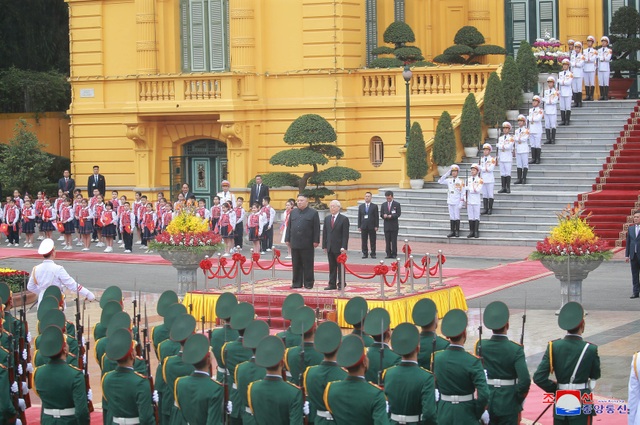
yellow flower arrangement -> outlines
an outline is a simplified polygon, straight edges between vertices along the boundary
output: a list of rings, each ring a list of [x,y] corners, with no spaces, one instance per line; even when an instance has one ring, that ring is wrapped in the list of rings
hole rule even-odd
[[[209,222],[196,215],[194,207],[186,206],[179,210],[179,212],[170,222],[165,231],[156,236],[155,240],[149,242],[150,249],[158,251],[197,251],[207,252],[216,251],[222,248],[222,240],[220,235],[209,230]]]
[[[183,208],[177,216],[173,218],[167,227],[166,232],[175,235],[182,233],[203,233],[209,230],[207,222],[194,214],[190,213],[187,208]]]

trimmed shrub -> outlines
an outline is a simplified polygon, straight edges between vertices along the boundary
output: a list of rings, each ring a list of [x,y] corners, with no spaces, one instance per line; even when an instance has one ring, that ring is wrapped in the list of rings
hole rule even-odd
[[[481,114],[476,102],[475,96],[473,93],[469,93],[462,108],[460,130],[462,146],[467,147],[477,147],[482,138],[482,127]]]
[[[456,161],[456,142],[450,114],[445,110],[441,115],[438,122],[434,139],[433,154],[433,158],[436,164],[440,166],[450,166]]]
[[[483,121],[487,126],[496,128],[499,127],[504,120],[506,115],[504,103],[502,84],[496,72],[491,72],[485,91]]]
[[[406,152],[407,174],[410,179],[423,179],[426,175],[428,171],[427,156],[425,141],[421,127],[418,122],[414,122],[411,128],[409,141]]]
[[[507,56],[502,69],[501,78],[504,100],[506,109],[510,110],[514,110],[518,109],[521,103],[522,99],[521,79],[519,73],[518,68],[512,56]]]

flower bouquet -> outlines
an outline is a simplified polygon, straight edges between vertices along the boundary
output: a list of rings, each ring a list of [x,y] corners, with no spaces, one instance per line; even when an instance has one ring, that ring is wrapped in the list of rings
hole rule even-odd
[[[547,31],[544,38],[540,38],[535,41],[532,48],[536,61],[538,69],[540,73],[556,73],[562,70],[561,61],[570,56],[562,50],[560,42],[554,38],[550,37],[550,35]]]
[[[151,250],[164,251],[187,251],[208,253],[217,251],[223,248],[222,239],[220,235],[210,231],[208,222],[199,217],[195,213],[195,209],[191,207],[184,207],[180,211],[163,232],[156,236],[155,240],[149,242],[149,246]]]
[[[29,278],[29,273],[25,271],[16,270],[8,268],[0,268],[0,282],[3,282],[7,284],[13,293],[18,293],[22,291],[24,286],[25,291],[26,289],[26,283]]]

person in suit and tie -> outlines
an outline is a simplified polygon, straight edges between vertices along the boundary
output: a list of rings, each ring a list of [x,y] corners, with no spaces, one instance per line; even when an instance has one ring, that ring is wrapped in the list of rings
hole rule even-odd
[[[70,174],[69,170],[64,170],[63,177],[59,179],[58,184],[58,189],[63,190],[64,194],[68,196],[73,194],[75,187],[75,183],[74,179],[70,178]]]
[[[383,220],[386,249],[386,258],[396,258],[397,254],[397,240],[399,227],[398,220],[401,214],[401,208],[400,203],[394,200],[392,191],[386,191],[385,196],[387,201],[381,205],[380,211],[380,215]]]
[[[636,210],[633,215],[633,225],[629,226],[626,241],[625,260],[631,264],[631,268],[633,289],[633,293],[630,299],[639,298],[640,296],[640,210]]]
[[[286,229],[285,240],[287,246],[291,248],[292,264],[292,284],[291,288],[300,288],[304,285],[305,289],[312,289],[314,284],[314,249],[319,245],[320,239],[320,222],[318,213],[315,209],[308,207],[308,197],[303,194],[299,194],[297,198],[297,208],[292,210],[289,217],[289,224]]]
[[[339,271],[337,258],[341,253],[341,249],[347,250],[349,237],[349,221],[347,217],[340,214],[341,204],[337,199],[330,202],[330,214],[325,217],[323,230],[322,247],[327,254],[329,265],[329,283],[325,290],[333,290],[338,289],[336,282],[341,286],[347,283],[343,282]]]
[[[101,195],[104,197],[106,190],[106,181],[104,176],[99,173],[99,166],[94,164],[93,169],[93,175],[89,176],[87,186],[88,194],[93,194],[93,190],[98,189]]]
[[[262,175],[255,175],[255,184],[251,186],[250,200],[249,205],[253,205],[257,201],[261,206],[264,197],[269,195],[269,187],[262,182]]]
[[[358,229],[361,233],[362,250],[363,258],[367,258],[370,251],[370,258],[376,258],[376,235],[379,225],[379,220],[378,205],[371,203],[372,197],[371,192],[365,192],[365,202],[359,206],[358,213]]]

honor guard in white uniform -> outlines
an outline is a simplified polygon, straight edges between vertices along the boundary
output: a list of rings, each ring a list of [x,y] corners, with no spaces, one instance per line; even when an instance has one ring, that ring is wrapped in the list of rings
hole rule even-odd
[[[479,238],[480,208],[480,202],[482,194],[483,184],[483,179],[479,176],[480,168],[479,164],[472,164],[470,171],[471,175],[467,178],[465,196],[470,232],[466,238]]]
[[[464,184],[463,180],[458,177],[459,169],[459,165],[453,164],[450,168],[438,181],[439,184],[447,185],[447,201],[450,218],[450,232],[446,237],[459,237],[460,227],[460,211],[463,201],[463,196]]]
[[[529,150],[530,132],[526,125],[527,119],[524,115],[519,115],[517,119],[518,121],[518,127],[514,132],[515,148],[515,152],[517,167],[517,173],[518,179],[514,184],[526,184],[526,179],[528,168],[528,160]]]
[[[612,49],[609,48],[609,41],[608,37],[604,36],[601,39],[601,46],[598,50],[598,79],[600,90],[600,100],[608,100],[610,68],[610,63],[612,56]]]
[[[582,107],[582,84],[585,60],[585,56],[582,51],[582,43],[578,41],[574,45],[574,53],[570,60],[571,62],[571,70],[573,74],[573,79],[572,86],[574,101],[576,107]]]
[[[562,121],[560,125],[570,125],[571,109],[572,84],[573,80],[573,75],[570,70],[569,72],[570,60],[565,58],[562,62],[563,70],[559,73],[558,82],[560,97],[560,102],[561,117]]]
[[[548,86],[545,90],[543,95],[544,109],[544,116],[546,136],[547,140],[544,144],[555,144],[555,143],[557,112],[557,104],[559,103],[560,95],[555,86],[555,78],[552,76],[548,76],[547,83]],[[541,149],[538,149],[535,163],[540,164]]]
[[[575,43],[573,39],[569,39],[567,43],[567,55],[571,60],[571,57],[574,53],[574,43]]]
[[[596,64],[598,57],[598,52],[593,46],[596,38],[590,35],[587,38],[587,47],[584,51],[584,56],[585,58],[583,70],[584,75],[583,75],[586,94],[586,100],[589,101],[595,100],[593,98],[595,90],[595,78]]]
[[[541,105],[541,98],[537,95],[532,98],[533,107],[529,109],[529,113],[527,118],[529,126],[529,131],[530,135],[529,139],[529,143],[531,147],[532,157],[532,163],[538,164],[540,160],[542,128],[542,123],[545,113]],[[526,173],[525,175],[525,181],[526,179]]]
[[[483,181],[482,194],[484,210],[482,214],[491,215],[494,201],[494,185],[495,181],[494,174],[494,170],[496,163],[495,158],[490,155],[492,151],[492,146],[488,143],[483,144],[483,155],[480,160],[480,174]]]
[[[506,120],[502,125],[503,134],[500,136],[496,145],[498,160],[500,170],[502,189],[497,193],[510,193],[512,162],[514,154],[514,150],[515,138],[510,134],[511,124]]]

